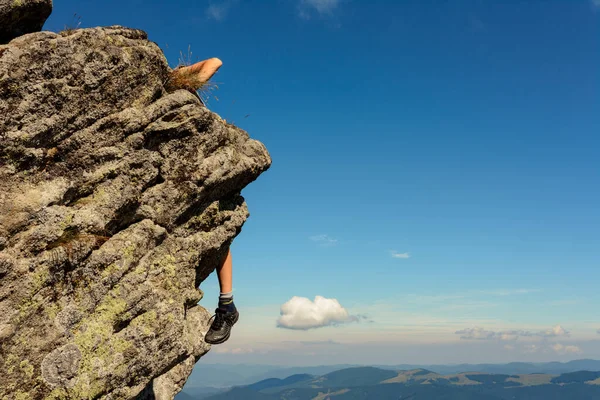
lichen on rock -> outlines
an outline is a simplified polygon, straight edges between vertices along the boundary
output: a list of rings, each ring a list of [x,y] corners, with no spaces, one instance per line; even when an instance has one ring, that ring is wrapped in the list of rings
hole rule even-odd
[[[203,297],[198,285],[216,268],[249,215],[240,191],[271,165],[266,147],[203,106],[198,98],[184,89],[168,93],[164,85],[171,71],[161,50],[139,30],[117,27],[79,29],[61,34],[47,32],[29,33],[0,46],[0,399],[26,398],[37,399],[170,399],[180,390],[197,360],[211,348],[203,340],[210,314],[196,303]],[[0,0],[0,14],[5,1]]]

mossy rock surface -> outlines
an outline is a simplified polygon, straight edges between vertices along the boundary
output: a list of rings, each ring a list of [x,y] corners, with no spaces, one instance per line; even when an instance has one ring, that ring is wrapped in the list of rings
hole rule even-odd
[[[168,93],[163,86],[171,70],[161,50],[139,30],[116,27],[78,29],[65,34],[41,32],[18,37],[0,48],[0,399],[125,399],[146,398],[169,399],[182,388],[196,361],[210,349],[203,340],[210,314],[197,304],[203,296],[198,286],[218,266],[249,215],[240,191],[271,166],[271,159],[265,147],[203,106],[197,97],[184,90]]]

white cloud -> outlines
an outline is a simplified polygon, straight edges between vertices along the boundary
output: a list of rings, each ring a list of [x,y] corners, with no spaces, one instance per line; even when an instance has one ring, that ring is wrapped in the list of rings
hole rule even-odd
[[[529,344],[531,345],[526,345],[524,346],[526,354],[527,353],[535,353],[539,351],[540,350],[540,346],[535,344]]]
[[[350,322],[359,321],[358,317],[349,315],[348,311],[341,306],[337,299],[330,299],[320,296],[316,296],[314,302],[307,298],[295,296],[281,306],[280,316],[277,321],[277,326],[281,328],[300,330],[306,330]]]
[[[302,0],[301,3],[306,6],[315,9],[318,13],[323,14],[327,14],[332,12],[339,4],[340,0]]]
[[[555,343],[555,344],[551,346],[553,350],[557,352],[557,353],[561,351],[564,347],[563,345],[559,343]]]
[[[511,332],[503,332],[498,335],[499,336],[498,338],[503,341],[515,341],[517,340],[519,336]]]
[[[328,235],[324,234],[320,234],[320,235],[311,236],[309,239],[312,241],[319,243],[322,246],[332,246],[337,244],[338,240],[330,237]]]
[[[217,2],[211,2],[207,8],[206,13],[207,17],[215,20],[220,21],[224,20],[233,3],[236,0],[224,0]]]
[[[570,335],[568,331],[565,330],[562,326],[558,325],[557,325],[552,328],[547,330],[540,335],[540,336],[547,337],[551,337],[568,336]]]
[[[249,354],[254,353],[254,349],[250,348],[243,348],[239,347],[233,348],[226,348],[219,346],[217,346],[214,350],[210,350],[216,352],[214,353],[226,354],[237,354],[235,355],[244,354]]]
[[[496,332],[490,331],[484,329],[479,327],[469,328],[454,332],[461,335],[461,339],[470,340],[490,340],[496,338]]]
[[[570,345],[569,346],[565,346],[565,349],[566,353],[575,353],[579,354],[583,352],[582,351],[578,346]]]
[[[544,331],[540,331],[536,332],[523,330],[499,331],[489,331],[479,327],[463,329],[455,332],[455,334],[461,334],[461,339],[468,340],[490,340],[515,341],[520,337],[540,337],[545,339],[559,337],[567,337],[571,334],[560,325],[557,325]]]
[[[571,345],[565,346],[559,343],[556,343],[550,347],[558,354],[578,354],[582,353],[581,349],[577,346]]]
[[[329,340],[325,340],[319,341],[320,340],[312,341],[303,341],[297,342],[300,344],[306,346],[319,346],[326,345],[324,346],[333,345],[339,345],[342,343],[330,339]]]
[[[298,13],[300,17],[306,19],[310,19],[312,12],[316,12],[319,15],[332,15],[334,10],[339,6],[340,0],[300,0],[298,4]]]
[[[570,336],[570,333],[560,325],[555,325],[554,327],[544,330],[537,331],[519,330],[498,331],[488,330],[480,327],[468,328],[454,332],[460,335],[460,339],[467,340],[481,340],[496,341],[500,343],[507,342],[503,347],[507,350],[515,350],[517,341],[520,337],[526,338],[525,343],[521,347],[525,353],[555,353],[559,355],[578,354],[582,353],[581,349],[577,346],[573,345],[565,345],[552,341],[558,338],[565,338]]]
[[[406,259],[410,258],[411,257],[409,253],[408,252],[402,253],[400,253],[396,251],[391,251],[391,255],[393,258]]]

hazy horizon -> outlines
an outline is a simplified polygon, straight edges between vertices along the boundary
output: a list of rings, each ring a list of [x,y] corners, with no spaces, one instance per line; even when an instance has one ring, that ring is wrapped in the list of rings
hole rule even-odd
[[[571,342],[580,348],[593,349],[584,355],[574,356],[566,354],[558,355],[551,345],[545,350],[541,350],[539,354],[530,354],[525,348],[522,355],[515,355],[515,351],[507,351],[503,345],[492,345],[488,343],[448,343],[444,345],[438,345],[430,344],[426,346],[427,353],[414,346],[380,342],[370,345],[364,343],[338,344],[339,348],[334,351],[326,348],[320,348],[317,353],[314,345],[312,349],[295,345],[286,350],[253,350],[243,354],[243,347],[238,347],[240,353],[236,353],[236,349],[219,352],[215,347],[205,356],[200,361],[205,364],[234,364],[275,365],[295,367],[303,366],[351,364],[360,365],[398,365],[402,364],[421,365],[495,364],[505,364],[513,362],[538,363],[555,362],[566,362],[587,359],[597,360],[600,356],[589,356],[590,353],[600,354],[600,345],[595,341],[587,342]],[[358,347],[362,348],[351,356],[344,354],[353,350]],[[457,356],[456,353],[474,353],[471,355]],[[505,352],[504,357],[497,354]],[[286,364],[285,359],[291,360]]]
[[[556,360],[552,361],[518,361],[495,363],[454,363],[434,364],[428,363],[424,364],[416,363],[403,363],[385,364],[363,363],[351,364],[347,363],[319,364],[294,365],[280,364],[256,363],[246,363],[202,362],[202,367],[221,366],[241,366],[280,367],[300,368],[309,367],[347,366],[345,365],[360,366],[394,367],[403,365],[416,366],[432,366],[436,365],[441,366],[459,366],[467,364],[472,365],[505,365],[513,363],[540,364],[552,363],[554,362],[564,364],[571,362],[586,361],[595,361],[600,362],[600,359],[577,358],[566,361],[560,361]]]

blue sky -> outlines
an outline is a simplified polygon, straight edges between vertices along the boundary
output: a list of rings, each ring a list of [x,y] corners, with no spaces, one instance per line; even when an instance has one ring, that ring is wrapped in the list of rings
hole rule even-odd
[[[600,321],[597,317],[600,270],[600,158],[600,4],[599,0],[489,1],[477,0],[433,1],[286,0],[162,1],[132,0],[89,2],[56,0],[45,29],[56,31],[77,23],[74,12],[81,17],[81,27],[122,25],[143,29],[163,50],[172,66],[191,48],[193,61],[218,56],[225,63],[214,79],[220,85],[208,107],[267,145],[273,159],[273,167],[243,192],[252,214],[233,246],[235,299],[242,316],[229,342],[213,348],[204,361],[309,364],[346,362],[399,363],[534,361],[600,357]],[[216,305],[218,290],[215,275],[201,285],[206,295],[201,304],[212,310]],[[312,329],[297,329],[308,314],[318,317]],[[288,304],[287,326],[278,322],[283,304]],[[320,306],[314,304],[315,295],[326,299]]]

